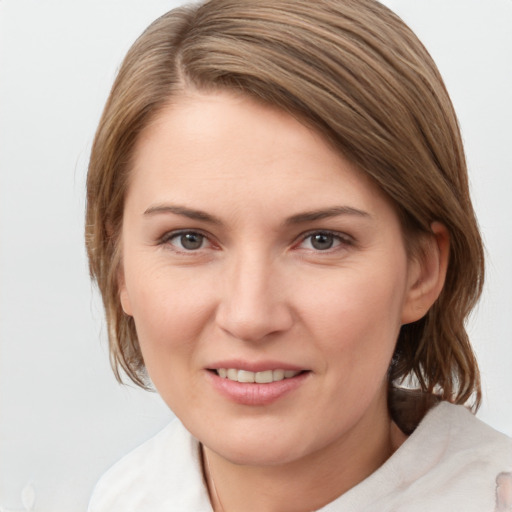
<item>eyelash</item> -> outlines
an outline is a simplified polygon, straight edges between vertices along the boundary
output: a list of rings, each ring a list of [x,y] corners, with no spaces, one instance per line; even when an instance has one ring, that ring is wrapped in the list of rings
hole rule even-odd
[[[188,254],[198,252],[202,249],[205,242],[215,247],[209,235],[199,230],[179,230],[166,233],[159,241],[159,245],[170,245],[175,252],[179,253]],[[340,249],[340,247],[345,248],[354,245],[353,238],[345,234],[333,231],[325,230],[313,230],[300,235],[297,242],[292,246],[297,249],[309,239],[312,246],[311,240],[315,236],[332,237],[332,242],[336,245],[323,249],[312,247],[306,250],[316,253],[330,253]],[[201,246],[195,249],[180,248],[173,244],[171,241],[187,235],[193,235],[201,237]]]
[[[159,241],[159,244],[164,245],[171,245],[176,252],[181,253],[190,253],[197,252],[204,247],[200,247],[197,249],[192,249],[180,248],[172,244],[172,240],[188,235],[194,235],[202,237],[202,245],[205,241],[212,244],[210,237],[205,233],[204,233],[199,230],[179,230],[166,233]]]
[[[340,249],[341,248],[345,248],[354,245],[354,241],[353,238],[346,234],[333,231],[325,230],[314,230],[301,235],[299,238],[299,242],[294,246],[296,247],[300,246],[308,240],[312,240],[312,237],[319,236],[332,237],[333,243],[336,242],[338,243],[333,247],[329,247],[323,250],[313,248],[308,250],[317,253],[330,253]]]

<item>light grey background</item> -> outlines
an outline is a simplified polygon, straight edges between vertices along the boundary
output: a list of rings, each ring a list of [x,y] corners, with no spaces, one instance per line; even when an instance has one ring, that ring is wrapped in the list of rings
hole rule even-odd
[[[68,512],[84,511],[94,482],[116,459],[167,424],[171,415],[157,395],[118,385],[110,373],[100,300],[89,282],[83,240],[84,185],[88,156],[96,124],[117,69],[128,47],[150,21],[181,2],[157,0],[0,0],[0,510]],[[482,369],[484,400],[479,416],[498,429],[512,436],[512,336],[509,325],[512,314],[512,127],[512,0],[387,0],[388,4],[413,27],[437,61],[458,112],[467,151],[473,195],[488,251],[487,282],[483,300],[469,326]]]

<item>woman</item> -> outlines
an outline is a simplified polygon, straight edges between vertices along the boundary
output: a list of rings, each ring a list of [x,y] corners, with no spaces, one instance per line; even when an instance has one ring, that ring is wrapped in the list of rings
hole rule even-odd
[[[179,419],[116,465],[98,484],[89,510],[307,511],[314,510],[491,510],[498,506],[498,480],[512,472],[512,443],[475,419],[462,403],[478,408],[480,393],[478,370],[463,323],[480,295],[483,278],[483,250],[470,199],[464,157],[455,114],[435,65],[419,41],[395,15],[374,0],[270,1],[212,0],[202,5],[174,10],[152,24],[129,51],[108,100],[93,146],[88,179],[87,242],[91,271],[102,292],[108,321],[112,364],[119,380],[123,371],[136,383],[147,388],[152,383]],[[407,380],[417,392],[398,389]]]

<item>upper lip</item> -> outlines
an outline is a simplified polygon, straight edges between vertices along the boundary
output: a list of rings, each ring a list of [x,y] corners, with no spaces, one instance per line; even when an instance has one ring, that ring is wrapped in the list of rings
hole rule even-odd
[[[253,361],[253,362],[241,360],[222,360],[224,361],[219,361],[207,366],[207,369],[216,370],[220,368],[244,370],[254,372],[259,372],[278,369],[294,371],[303,371],[307,368],[284,362],[267,360],[268,361]]]

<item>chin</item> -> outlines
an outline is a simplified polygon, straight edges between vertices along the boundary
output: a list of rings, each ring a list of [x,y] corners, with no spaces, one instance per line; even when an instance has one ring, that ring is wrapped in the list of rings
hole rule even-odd
[[[301,458],[305,454],[297,452],[297,444],[294,448],[288,444],[288,446],[281,446],[271,443],[267,443],[260,439],[250,443],[244,442],[214,443],[207,445],[210,449],[226,460],[233,464],[243,466],[253,466],[266,467],[282,465],[292,462]]]
[[[206,432],[204,428],[195,429],[184,422],[185,426],[201,443],[226,460],[236,465],[259,466],[274,466],[291,462],[304,456],[307,451],[303,437],[299,431],[295,436],[279,421],[277,425],[273,420],[270,425],[260,417],[259,421],[237,422],[228,428],[221,424],[219,428],[212,428],[211,424]]]

